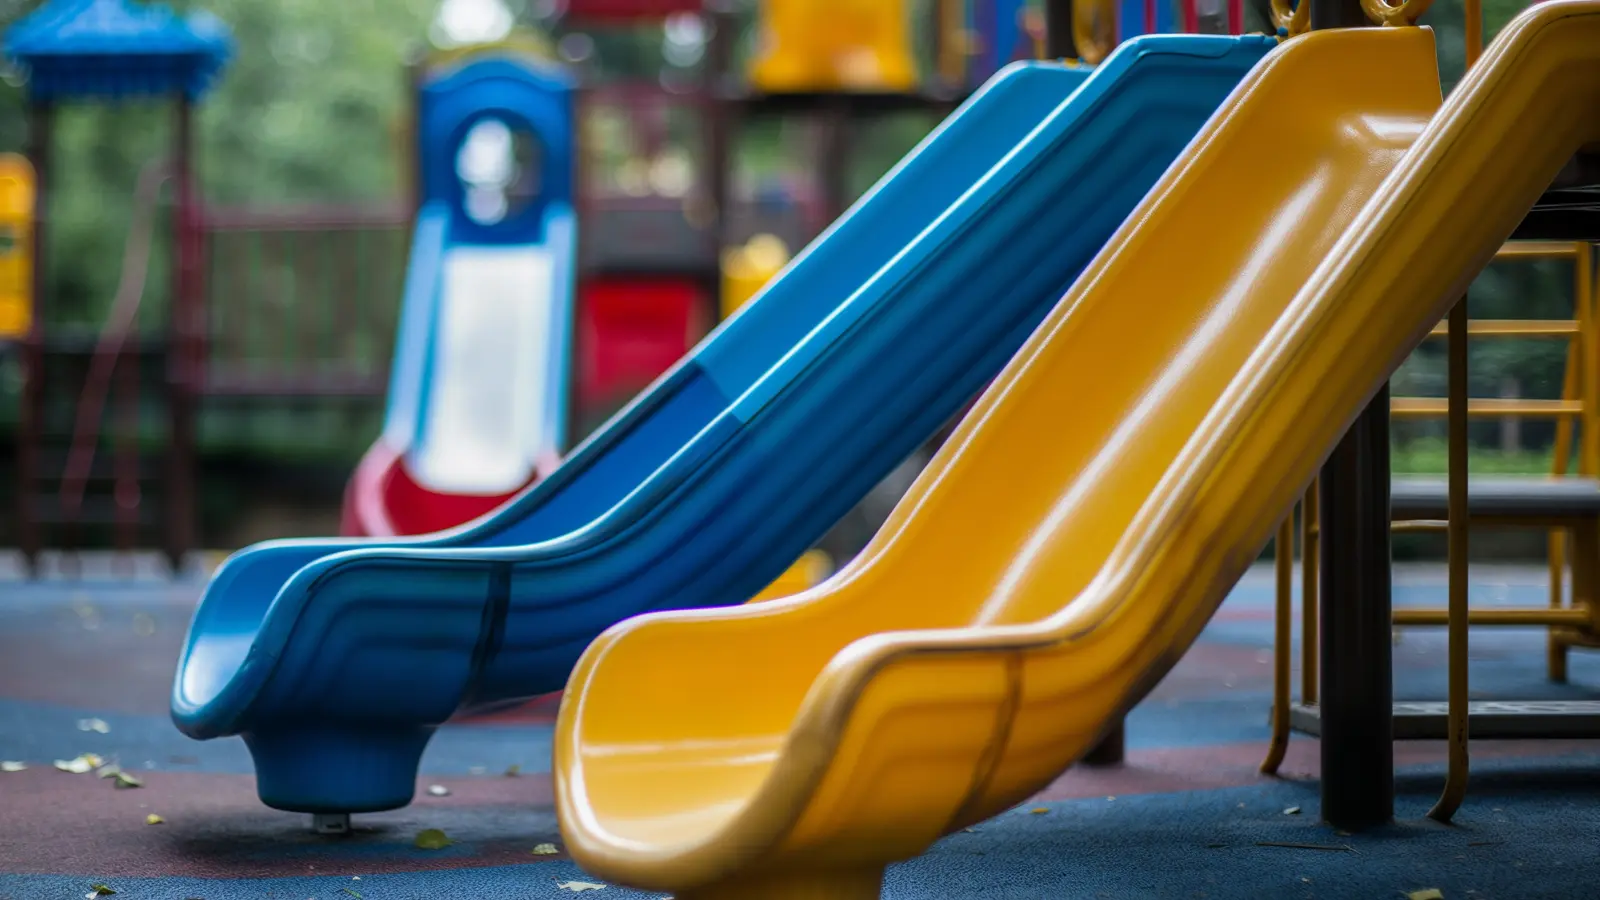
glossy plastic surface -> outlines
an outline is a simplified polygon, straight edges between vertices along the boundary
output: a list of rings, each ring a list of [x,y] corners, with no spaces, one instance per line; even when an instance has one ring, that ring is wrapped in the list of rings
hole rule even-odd
[[[1000,75],[690,357],[575,452],[551,477],[484,520],[438,537],[398,543],[278,542],[238,553],[218,571],[195,616],[171,703],[179,728],[198,738],[242,733],[255,753],[262,799],[287,809],[380,809],[409,802],[416,759],[432,728],[462,707],[557,691],[593,636],[617,621],[646,610],[741,604],[767,585],[992,378],[1241,77],[1273,44],[1270,40],[1185,37],[1132,43],[1084,83],[1082,71],[1041,64],[1019,65]]]
[[[919,854],[941,835],[1008,809],[1050,783],[1161,678],[1191,643],[1360,409],[1460,296],[1574,150],[1599,138],[1600,10],[1597,0],[1573,0],[1535,8],[1509,25],[1441,111],[1432,32],[1406,27],[1315,33],[1289,42],[1246,81],[995,381],[858,560],[812,592],[761,606],[648,615],[620,624],[595,641],[574,673],[559,719],[555,745],[558,812],[569,852],[596,877],[694,900],[877,896],[884,864]]]

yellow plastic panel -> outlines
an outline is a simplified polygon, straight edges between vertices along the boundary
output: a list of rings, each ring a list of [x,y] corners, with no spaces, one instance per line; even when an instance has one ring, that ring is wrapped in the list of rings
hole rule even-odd
[[[595,875],[691,900],[877,896],[884,864],[922,852],[936,836],[1005,809],[1052,781],[1164,675],[1185,651],[1351,421],[1482,269],[1573,150],[1599,140],[1600,74],[1600,0],[1570,0],[1534,8],[1509,25],[1440,112],[1432,33],[1411,27],[1316,33],[1290,41],[1247,79],[978,402],[861,556],[822,585],[792,598],[738,608],[648,615],[614,626],[587,651],[569,685],[554,740],[558,812],[572,855]]]
[[[759,90],[777,93],[843,91],[911,91],[916,87],[917,75],[911,48],[910,21],[906,0],[762,0],[759,8],[761,48],[751,67],[750,79]]]
[[[33,310],[32,253],[35,177],[31,165],[24,157],[14,154],[0,155],[0,340],[21,339],[31,330]]]
[[[725,251],[722,260],[722,284],[721,315],[726,319],[747,303],[778,275],[790,261],[791,255],[787,245],[780,239],[771,235],[757,235],[748,242]]]
[[[749,601],[756,602],[771,600],[796,594],[814,587],[826,577],[831,566],[831,561],[827,554],[819,550],[813,550],[806,553],[781,575]]]

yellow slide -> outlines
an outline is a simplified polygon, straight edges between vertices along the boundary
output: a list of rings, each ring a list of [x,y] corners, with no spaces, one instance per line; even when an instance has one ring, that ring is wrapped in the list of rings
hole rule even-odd
[[[1464,290],[1573,151],[1600,134],[1600,0],[1572,0],[1536,7],[1509,25],[1436,117],[1440,101],[1431,31],[1407,27],[1319,33],[1291,40],[1251,75],[1152,192],[973,409],[859,559],[812,591],[757,606],[649,615],[614,626],[589,649],[571,680],[555,738],[557,806],[570,853],[594,875],[691,900],[878,897],[885,864],[921,853],[939,836],[1012,807],[1052,781],[1152,687],[1185,651],[1359,410]]]

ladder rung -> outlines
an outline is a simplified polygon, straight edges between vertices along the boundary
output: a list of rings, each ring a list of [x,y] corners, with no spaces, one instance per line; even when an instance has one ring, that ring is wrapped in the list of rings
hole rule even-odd
[[[1502,336],[1545,337],[1568,336],[1580,333],[1579,323],[1574,320],[1475,320],[1468,323],[1468,334],[1472,336]],[[1430,337],[1443,337],[1447,335],[1447,326],[1442,322],[1430,332]]]
[[[1496,260],[1576,259],[1584,245],[1580,242],[1518,241],[1506,243],[1496,255]]]
[[[1474,398],[1469,401],[1468,408],[1469,415],[1489,417],[1560,417],[1581,415],[1584,409],[1583,402],[1574,400],[1549,400],[1502,398]],[[1449,402],[1444,398],[1394,398],[1391,407],[1392,414],[1399,416],[1422,417],[1447,415]]]

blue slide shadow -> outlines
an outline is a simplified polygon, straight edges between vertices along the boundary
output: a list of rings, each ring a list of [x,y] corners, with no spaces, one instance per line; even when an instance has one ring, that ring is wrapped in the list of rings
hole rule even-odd
[[[995,77],[787,268],[775,282],[575,452],[553,475],[489,517],[445,534],[404,542],[284,541],[244,549],[218,570],[194,617],[174,685],[171,713],[181,730],[197,739],[242,733],[256,763],[259,795],[271,807],[314,812],[381,810],[410,802],[419,756],[436,726],[461,709],[560,689],[587,643],[617,621],[644,611],[741,603],[772,580],[994,376],[1246,73],[1277,42],[1265,37],[1162,36],[1130,41],[1085,80],[1083,70],[1045,63],[1014,64]]]

